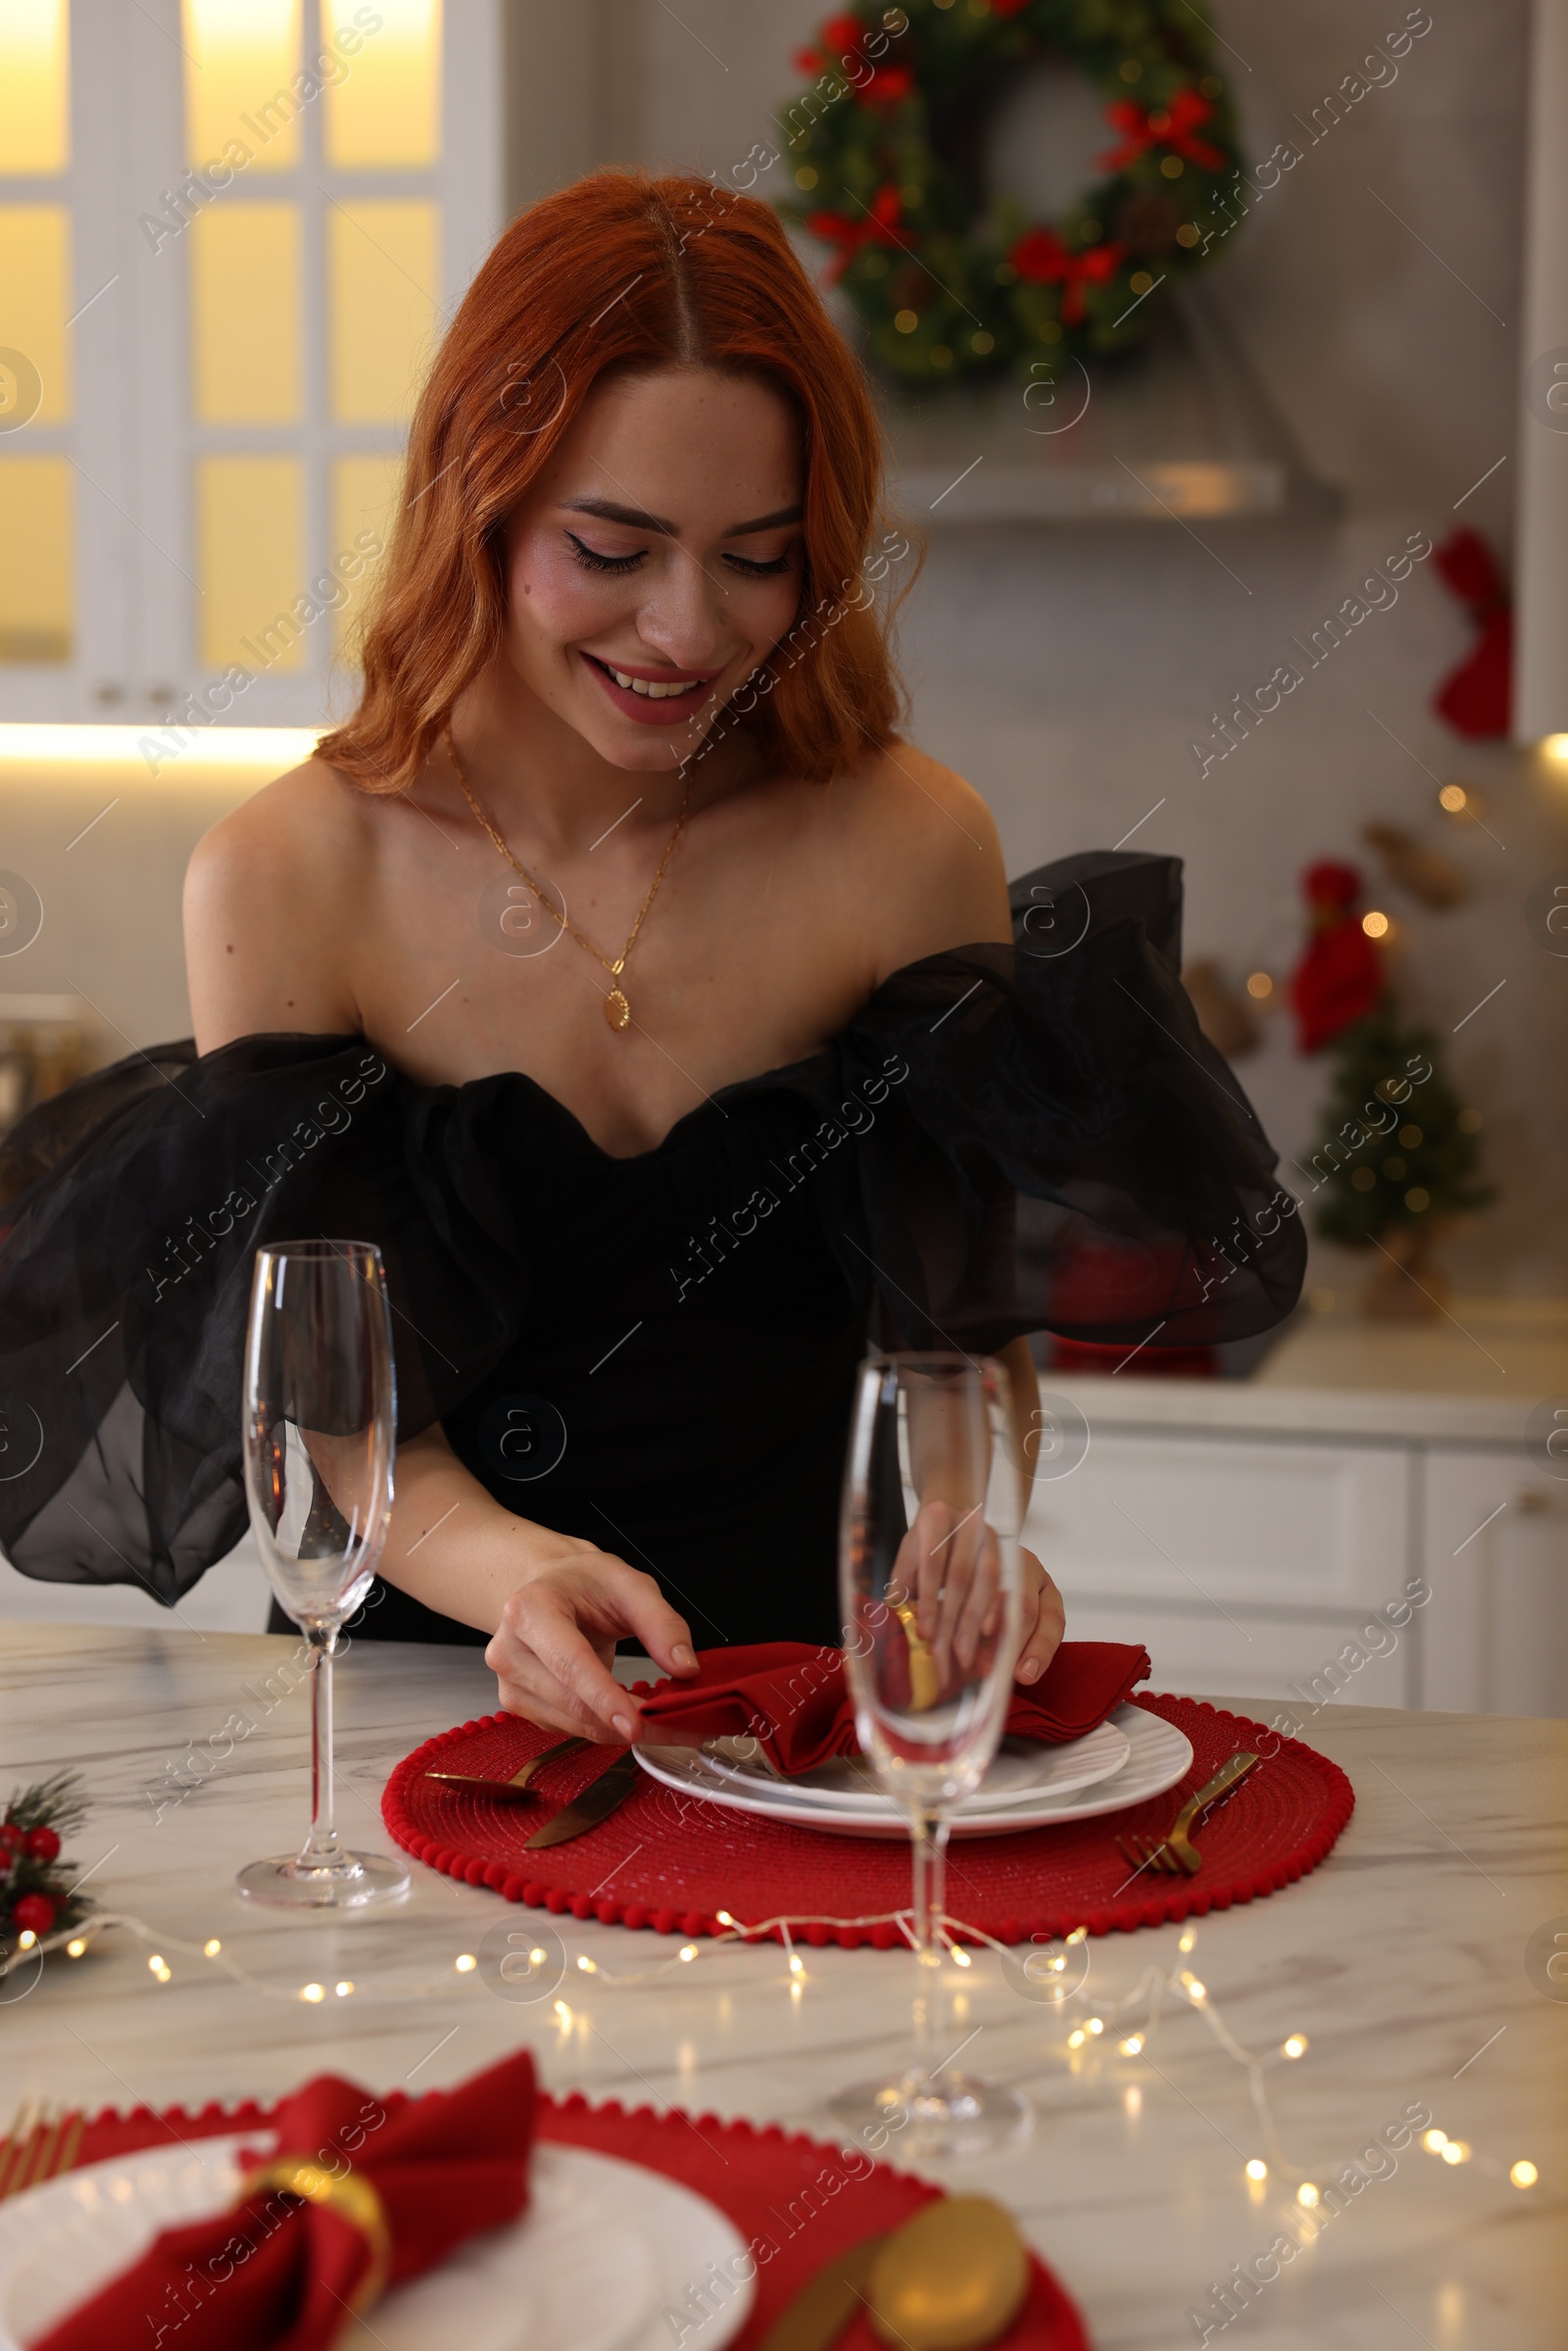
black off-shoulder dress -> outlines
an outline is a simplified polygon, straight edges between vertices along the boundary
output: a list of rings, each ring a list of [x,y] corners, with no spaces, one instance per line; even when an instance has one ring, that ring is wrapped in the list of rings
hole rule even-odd
[[[442,1424],[457,1455],[505,1506],[651,1570],[702,1644],[837,1638],[836,1521],[850,1396],[866,1343],[981,1351],[1040,1330],[1152,1349],[1252,1336],[1293,1307],[1305,1256],[1298,1219],[1250,1104],[1200,1029],[1179,982],[1180,865],[1170,858],[1099,852],[1042,868],[1013,886],[1015,943],[959,948],[897,971],[832,1044],[800,1062],[722,1088],[640,1155],[608,1155],[562,1103],[521,1073],[431,1088],[405,1079],[361,1038],[261,1034],[198,1058],[188,1044],[130,1057],[40,1106],[12,1134],[0,1164],[0,1545],[22,1573],[65,1584],[138,1583],[172,1603],[244,1534],[240,1375],[253,1252],[259,1243],[328,1235],[381,1246],[394,1312],[400,1437]],[[363,1634],[466,1641],[484,1638],[386,1587],[367,1605]]]

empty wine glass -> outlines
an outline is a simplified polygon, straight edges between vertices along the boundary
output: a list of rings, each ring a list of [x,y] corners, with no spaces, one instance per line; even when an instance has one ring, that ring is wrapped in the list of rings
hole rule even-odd
[[[874,1357],[861,1368],[852,1428],[841,1525],[841,1587],[848,1675],[860,1741],[882,1787],[909,1819],[913,1848],[913,1942],[917,1964],[913,2065],[890,2079],[861,2084],[832,2101],[839,2122],[861,2131],[897,2120],[909,2130],[907,2143],[936,2154],[968,2154],[1018,2141],[1032,2128],[1032,2109],[1021,2093],[955,2071],[940,2046],[945,1854],[953,1807],[978,1787],[1002,1737],[1019,1642],[1021,1567],[1018,1542],[1022,1492],[1002,1367],[956,1353],[908,1353]]]
[[[247,1340],[244,1392],[244,1456],[250,1520],[271,1589],[310,1645],[313,1671],[313,1802],[310,1834],[299,1853],[255,1862],[238,1872],[238,1890],[254,1900],[298,1907],[360,1907],[396,1898],[408,1890],[409,1870],[389,1856],[350,1852],[340,1841],[333,1821],[332,1658],[339,1631],[368,1592],[385,1538],[392,1503],[395,1440],[395,1385],[389,1309],[380,1251],[370,1244],[324,1241],[286,1244],[257,1250]]]

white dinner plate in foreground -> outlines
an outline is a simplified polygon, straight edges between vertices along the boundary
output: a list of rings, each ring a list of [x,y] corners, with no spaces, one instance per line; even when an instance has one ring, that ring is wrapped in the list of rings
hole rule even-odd
[[[1004,1739],[979,1789],[956,1809],[958,1818],[980,1817],[1055,1798],[1108,1778],[1126,1765],[1131,1748],[1125,1732],[1108,1720],[1080,1739],[1053,1745],[1020,1739]],[[736,1742],[727,1742],[723,1751],[703,1750],[709,1765],[721,1782],[759,1794],[779,1795],[806,1808],[882,1816],[894,1809],[864,1756],[839,1758],[798,1778],[780,1780],[760,1757],[736,1761],[731,1750]]]
[[[734,2278],[747,2248],[731,2223],[710,2203],[662,2174],[591,2151],[544,2142],[533,2153],[530,2207],[519,2223],[470,2240],[437,2270],[387,2294],[345,2337],[341,2351],[658,2351],[669,2341],[663,2311],[679,2307],[714,2264]],[[272,2137],[252,2132],[158,2148],[83,2169],[0,2205],[0,2351],[18,2351],[142,2254],[160,2230],[216,2213],[231,2203],[241,2181],[240,2151],[267,2151]],[[748,2280],[705,2323],[703,2351],[727,2343],[745,2321],[756,2289]]]
[[[1162,1717],[1129,1703],[1115,1709],[1109,1720],[1128,1739],[1128,1757],[1120,1769],[1086,1788],[977,1813],[961,1808],[954,1818],[953,1835],[957,1837],[991,1837],[1113,1813],[1175,1787],[1192,1766],[1193,1750],[1185,1736]],[[720,1805],[837,1835],[902,1838],[909,1834],[905,1820],[889,1803],[885,1813],[869,1813],[858,1807],[802,1806],[783,1786],[740,1787],[711,1770],[711,1759],[695,1748],[638,1747],[635,1751],[644,1769],[662,1784]]]

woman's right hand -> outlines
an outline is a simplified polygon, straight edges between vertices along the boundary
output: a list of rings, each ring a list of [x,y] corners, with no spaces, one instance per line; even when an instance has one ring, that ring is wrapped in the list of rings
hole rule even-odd
[[[485,1650],[486,1662],[498,1677],[501,1707],[546,1728],[607,1743],[630,1743],[640,1734],[640,1707],[610,1671],[618,1639],[631,1638],[668,1673],[685,1678],[698,1670],[688,1626],[664,1599],[655,1579],[582,1540],[551,1535],[547,1555],[504,1600],[498,1628]]]

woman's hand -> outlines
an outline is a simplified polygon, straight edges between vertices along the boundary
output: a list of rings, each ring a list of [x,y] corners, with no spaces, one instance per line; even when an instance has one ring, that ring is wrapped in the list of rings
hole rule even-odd
[[[1036,1556],[1025,1548],[1020,1554],[1024,1579],[1022,1609],[1022,1641],[1014,1678],[1017,1683],[1029,1686],[1039,1681],[1061,1641],[1064,1628],[1064,1605],[1059,1592]]]
[[[668,1673],[686,1677],[698,1670],[687,1624],[664,1600],[656,1580],[579,1539],[554,1537],[552,1552],[503,1603],[499,1625],[485,1651],[486,1663],[497,1676],[501,1707],[546,1728],[607,1743],[630,1743],[641,1731],[640,1707],[610,1671],[617,1639],[631,1637]]]

